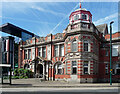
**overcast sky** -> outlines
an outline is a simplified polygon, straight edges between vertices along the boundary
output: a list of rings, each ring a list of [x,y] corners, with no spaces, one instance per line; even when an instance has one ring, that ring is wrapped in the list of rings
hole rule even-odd
[[[9,22],[10,23],[34,33],[37,35],[41,36],[45,36],[50,33],[54,34],[58,33],[62,33],[69,23],[69,16],[72,10],[74,11],[75,10],[79,8],[79,2],[41,2],[3,2],[2,4],[2,8],[0,8],[2,11],[2,16],[0,13],[0,19],[2,19],[2,22],[0,22],[0,25],[4,24]],[[82,2],[82,8],[84,8],[90,11],[93,17],[93,23],[96,25],[107,23],[109,28],[109,24],[113,19],[115,23],[113,25],[113,32],[117,32],[118,30],[118,3],[116,2]],[[2,33],[0,32],[1,35],[4,36],[8,36],[8,34]]]

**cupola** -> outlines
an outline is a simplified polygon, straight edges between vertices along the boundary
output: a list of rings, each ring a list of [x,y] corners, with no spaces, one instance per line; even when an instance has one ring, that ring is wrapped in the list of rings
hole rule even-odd
[[[71,13],[69,17],[69,24],[74,24],[79,22],[83,22],[92,23],[92,13],[91,15],[90,11],[85,10],[87,9],[81,8],[81,2],[80,4],[80,8]]]

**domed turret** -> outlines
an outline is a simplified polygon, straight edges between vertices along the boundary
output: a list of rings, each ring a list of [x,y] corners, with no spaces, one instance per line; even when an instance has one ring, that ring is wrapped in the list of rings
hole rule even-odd
[[[92,14],[90,12],[83,8],[81,8],[81,2],[80,4],[80,8],[71,13],[71,15],[69,17],[69,23],[72,24],[80,22],[83,22],[92,23]]]

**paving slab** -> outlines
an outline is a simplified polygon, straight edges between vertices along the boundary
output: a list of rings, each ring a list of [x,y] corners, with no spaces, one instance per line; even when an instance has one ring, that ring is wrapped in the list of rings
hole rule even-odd
[[[25,88],[30,87],[42,87],[40,88],[45,87],[49,87],[50,89],[50,87],[65,88],[70,88],[85,87],[118,87],[119,88],[120,87],[120,83],[114,83],[111,85],[108,83],[71,83],[63,81],[43,81],[41,82],[39,78],[34,78],[30,79],[13,79],[12,81],[12,85],[7,84],[3,85],[0,86],[3,88],[12,88],[19,87],[17,88],[22,87],[27,87]]]

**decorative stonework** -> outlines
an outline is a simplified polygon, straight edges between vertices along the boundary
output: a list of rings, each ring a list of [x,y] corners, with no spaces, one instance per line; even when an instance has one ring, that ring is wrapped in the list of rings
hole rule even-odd
[[[63,33],[58,33],[55,35],[55,39],[62,39],[63,37]]]
[[[31,40],[26,40],[25,45],[27,45],[31,44]]]
[[[45,42],[45,37],[40,37],[39,39],[38,37],[38,42]]]
[[[83,36],[81,35],[80,34],[78,38],[81,42],[83,40]]]

